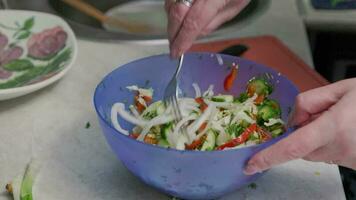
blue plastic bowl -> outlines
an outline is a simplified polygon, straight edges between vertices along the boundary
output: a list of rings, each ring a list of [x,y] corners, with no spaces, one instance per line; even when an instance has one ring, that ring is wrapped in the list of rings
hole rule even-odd
[[[144,182],[167,194],[184,199],[215,199],[233,191],[259,178],[264,173],[248,176],[243,173],[244,167],[249,158],[257,152],[269,146],[289,134],[291,130],[282,136],[262,144],[233,150],[205,152],[195,151],[180,151],[172,149],[167,149],[143,143],[132,139],[115,130],[111,124],[110,115],[111,106],[117,102],[127,102],[129,106],[133,101],[133,94],[124,87],[136,84],[140,86],[148,85],[154,89],[154,101],[162,99],[164,90],[175,70],[177,63],[171,60],[168,55],[159,55],[141,59],[124,65],[116,69],[105,77],[97,87],[94,96],[94,103],[102,129],[108,143],[113,151],[126,167],[130,171]],[[244,59],[226,55],[220,55],[224,63],[220,66],[216,54],[204,53],[192,53],[185,56],[181,77],[181,88],[185,96],[194,96],[194,91],[191,85],[196,81],[204,91],[208,88],[209,84],[215,84],[215,93],[226,93],[223,89],[223,81],[230,71],[229,67],[233,62],[239,65],[238,77],[230,94],[238,94],[245,90],[247,81],[255,76],[269,74],[274,77],[275,90],[270,97],[279,100],[282,110],[282,117],[285,121],[299,91],[288,79],[269,68]],[[130,130],[134,126],[120,119],[119,121],[123,128]]]

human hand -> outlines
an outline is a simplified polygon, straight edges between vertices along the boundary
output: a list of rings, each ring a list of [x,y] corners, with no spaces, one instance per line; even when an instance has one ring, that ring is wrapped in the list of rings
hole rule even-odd
[[[251,0],[195,0],[191,8],[183,4],[177,3],[173,0],[165,0],[165,7],[168,18],[168,37],[170,44],[170,50],[172,58],[176,58],[190,48],[192,44],[199,36],[203,36],[208,34],[220,26],[220,25],[236,16]]]
[[[356,78],[342,81],[323,87],[304,92],[297,96],[294,114],[292,116],[291,124],[300,127],[293,133],[270,147],[263,150],[252,157],[248,162],[245,173],[250,175],[270,168],[273,166],[295,159],[302,158],[310,161],[332,163],[351,168],[356,169]]]

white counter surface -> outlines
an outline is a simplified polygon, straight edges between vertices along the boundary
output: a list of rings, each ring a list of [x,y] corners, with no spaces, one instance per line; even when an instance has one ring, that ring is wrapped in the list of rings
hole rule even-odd
[[[97,83],[108,73],[118,66],[138,58],[168,51],[166,46],[143,46],[124,44],[115,44],[94,42],[79,40],[79,55],[74,67],[60,82],[35,93],[12,100],[0,102],[0,189],[24,168],[31,156],[36,157],[44,164],[35,185],[35,200],[53,200],[57,199],[76,200],[96,199],[101,200],[142,200],[164,200],[170,198],[143,184],[130,174],[116,158],[107,145],[98,124],[92,102],[93,93]],[[257,188],[253,189],[246,187],[223,198],[224,200],[243,199],[345,199],[337,166],[320,163],[314,163],[298,160],[274,168],[262,178],[256,181]],[[247,27],[243,28],[237,32],[233,32],[223,37],[242,36],[249,36],[271,34],[277,36],[304,60],[308,63],[312,63],[306,35],[302,21],[298,16],[297,9],[294,1],[278,0],[272,0],[272,4],[268,12]],[[0,194],[0,200],[6,200],[10,199],[6,194]],[[88,121],[92,126],[88,129],[84,128]]]

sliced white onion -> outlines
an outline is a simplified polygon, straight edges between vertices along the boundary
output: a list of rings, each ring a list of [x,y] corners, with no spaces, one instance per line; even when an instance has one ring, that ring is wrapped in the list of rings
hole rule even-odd
[[[216,145],[221,145],[225,143],[230,139],[230,135],[229,134],[225,132],[224,128],[219,124],[215,122],[214,123],[213,121],[212,126],[213,129],[218,131],[219,132],[216,143],[218,144]]]
[[[204,97],[212,97],[214,94],[214,90],[213,92],[214,88],[214,85],[211,84],[208,88],[203,94]]]
[[[188,142],[187,137],[182,134],[180,135],[179,135],[176,146],[177,151],[178,150],[184,150],[185,148],[185,144],[189,143]]]
[[[237,108],[237,104],[229,102],[215,102],[207,100],[205,100],[205,102],[213,105],[216,107],[218,107],[228,109],[235,109],[236,106]]]
[[[142,96],[140,95],[137,99],[138,102],[146,108],[147,106],[146,102]]]
[[[278,123],[284,124],[284,122],[280,119],[271,118],[270,120],[269,118],[269,121],[264,123],[265,126],[272,126]]]
[[[132,114],[137,118],[141,118],[141,117],[139,113],[133,105],[130,105],[129,108]]]
[[[124,104],[120,103],[115,103],[117,104],[114,104],[111,110],[111,120],[113,125],[115,129],[125,135],[129,135],[129,132],[121,127],[119,123],[118,122],[118,117],[117,119],[118,111],[120,108],[121,110],[123,106],[124,108]]]
[[[167,139],[167,140],[171,147],[176,147],[178,140],[179,134],[173,134],[173,132],[171,133],[169,133]]]
[[[195,91],[195,96],[196,98],[201,97],[201,91],[197,83],[193,83],[192,85]]]
[[[189,141],[190,143],[194,141],[196,139],[196,135],[195,133],[200,127],[209,117],[214,108],[217,109],[212,105],[210,104],[209,103],[207,108],[200,117],[196,120],[190,125],[188,126],[187,130],[189,137]]]
[[[185,117],[190,116],[192,112],[200,113],[200,109],[197,107],[189,105],[180,105],[182,117]]]
[[[113,105],[112,112],[112,118],[113,116],[115,117],[116,115],[116,118],[117,119],[117,113],[124,119],[129,122],[133,124],[138,125],[142,127],[146,124],[148,123],[148,121],[140,119],[135,118],[135,117],[125,110],[125,107],[123,103],[116,103]]]
[[[216,57],[219,64],[221,67],[224,63],[224,62],[220,54],[216,54]]]
[[[136,85],[131,85],[133,86],[127,86],[126,88],[131,91],[138,91],[139,89],[140,88]]]
[[[160,116],[157,116],[148,122],[146,125],[147,126],[152,125],[150,126],[155,126],[163,124],[170,122],[174,120],[174,117],[172,115],[164,114]]]
[[[194,98],[179,98],[179,101],[181,101],[187,104],[196,105],[198,106],[199,105]]]
[[[179,131],[184,124],[191,120],[195,120],[197,118],[194,116],[191,116],[184,118],[176,124],[175,128],[174,129],[173,134],[180,134],[180,133]]]
[[[139,95],[142,96],[152,97],[153,95],[153,89],[151,88],[148,89],[140,88],[136,85],[131,85],[133,86],[127,86],[126,88],[130,90],[131,91],[135,91],[139,92]]]
[[[174,118],[173,116],[168,113],[170,113],[170,109],[166,109],[166,110],[161,116],[157,116],[151,120],[143,126],[143,130],[142,131],[137,139],[137,140],[142,141],[143,141],[145,137],[152,127],[155,126],[165,124],[174,120]]]
[[[195,140],[199,139],[200,138],[204,135],[206,134],[210,127],[210,122],[208,122],[207,126],[203,129],[205,130],[203,130],[197,135]]]
[[[242,110],[243,111],[240,111],[236,113],[235,112],[235,116],[232,121],[233,122],[238,123],[242,121],[243,120],[244,120],[251,124],[257,122],[249,116]]]

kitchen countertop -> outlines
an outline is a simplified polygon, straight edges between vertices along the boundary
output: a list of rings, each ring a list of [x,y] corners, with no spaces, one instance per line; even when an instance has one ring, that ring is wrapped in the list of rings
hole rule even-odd
[[[97,199],[102,200],[121,199],[130,200],[143,199],[151,200],[168,199],[168,197],[145,185],[131,175],[109,149],[98,125],[92,102],[92,98],[96,84],[108,73],[118,66],[138,58],[169,51],[166,46],[142,46],[130,44],[121,44],[104,43],[78,40],[79,53],[75,65],[65,77],[57,83],[42,90],[26,96],[11,100],[0,102],[0,188],[22,171],[31,156],[42,161],[42,168],[35,185],[35,200],[62,199]],[[345,199],[337,166],[320,163],[314,163],[301,160],[296,160],[274,168],[264,176],[256,181],[257,189],[246,187],[223,198],[224,200],[235,199]],[[302,20],[298,18],[298,11],[293,1],[273,0],[269,11],[248,26],[242,28],[238,32],[223,36],[225,38],[235,36],[252,36],[270,34],[279,38],[311,66],[312,63],[308,43]],[[0,193],[0,200],[6,200],[10,199],[7,195]],[[85,128],[87,121],[91,124],[90,128]]]

